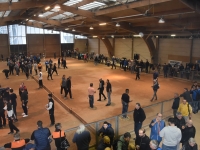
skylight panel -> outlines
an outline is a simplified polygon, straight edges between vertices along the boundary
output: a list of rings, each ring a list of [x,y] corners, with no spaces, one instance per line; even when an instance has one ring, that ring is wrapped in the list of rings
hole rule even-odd
[[[44,13],[43,12],[43,17],[46,17],[54,13],[55,12],[51,12],[49,11]]]
[[[87,10],[99,7],[106,5],[106,4],[94,1],[94,2],[84,5],[79,7],[79,9]]]
[[[61,19],[65,17],[65,15],[61,14],[58,15],[50,18],[51,19]]]
[[[1,11],[0,13],[0,17],[2,17],[2,16],[4,12],[5,11]]]
[[[63,4],[69,6],[70,6],[78,3],[82,1],[83,0],[70,0],[67,2]]]
[[[73,15],[73,13],[69,12],[64,12],[66,13],[62,13],[67,16]]]
[[[12,11],[6,11],[3,17],[7,17],[10,13]]]

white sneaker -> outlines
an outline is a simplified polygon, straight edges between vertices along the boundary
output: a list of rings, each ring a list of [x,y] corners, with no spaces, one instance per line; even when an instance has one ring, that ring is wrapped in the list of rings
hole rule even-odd
[[[28,117],[28,115],[23,115],[23,117]]]
[[[22,116],[26,115],[24,114],[26,113],[22,113]]]

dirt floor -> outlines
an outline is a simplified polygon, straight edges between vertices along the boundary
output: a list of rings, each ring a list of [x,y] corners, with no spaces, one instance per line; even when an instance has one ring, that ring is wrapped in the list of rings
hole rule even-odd
[[[129,106],[129,111],[133,110],[136,102],[141,102],[142,107],[147,106],[152,104],[151,99],[153,94],[152,85],[152,74],[147,74],[141,73],[141,79],[136,81],[135,78],[135,74],[131,74],[129,71],[125,72],[119,68],[113,69],[102,64],[96,66],[91,62],[85,63],[81,60],[71,58],[67,58],[67,63],[68,69],[58,69],[59,76],[54,73],[53,80],[47,80],[47,74],[45,70],[45,66],[43,66],[43,84],[58,98],[66,105],[80,116],[85,122],[89,123],[110,117],[121,114],[122,109],[121,102],[121,96],[124,92],[126,88],[130,89],[130,97],[132,101]],[[21,116],[22,110],[20,100],[18,97],[18,104],[17,109],[19,121],[15,124],[20,130],[21,136],[24,138],[29,138],[32,132],[37,128],[36,123],[38,120],[42,120],[44,124],[44,127],[48,127],[50,123],[48,112],[44,108],[48,101],[47,92],[43,89],[38,89],[38,85],[35,80],[32,79],[26,80],[25,74],[20,73],[20,76],[11,75],[7,80],[1,71],[7,67],[5,62],[0,62],[0,75],[2,87],[9,87],[13,88],[15,93],[18,95],[18,90],[20,82],[24,82],[28,89],[29,95],[29,115],[26,119]],[[166,100],[171,99],[175,92],[182,93],[184,87],[190,88],[192,83],[187,81],[176,80],[171,78],[165,78],[159,77],[160,88],[158,92],[158,99],[155,103]],[[97,101],[98,97],[98,89],[96,94],[94,103],[95,109],[90,109],[88,99],[87,89],[90,83],[94,83],[94,89],[98,88],[100,77],[104,80],[109,79],[112,85],[112,94],[111,96],[112,102],[111,106],[104,106],[107,104],[107,100],[101,102]],[[81,123],[79,120],[67,111],[59,104],[55,101],[55,116],[56,122],[61,122],[64,130],[77,126]],[[64,99],[60,92],[60,82],[63,74],[72,77],[72,91],[73,99]],[[9,131],[8,125],[6,128],[0,130],[0,146],[7,142],[12,141],[12,136],[7,134]],[[55,127],[51,127],[50,130],[53,131]],[[72,138],[73,134],[70,134],[70,139]],[[57,59],[52,61],[57,63]],[[75,149],[74,147],[69,149]],[[105,89],[104,94],[106,95]]]

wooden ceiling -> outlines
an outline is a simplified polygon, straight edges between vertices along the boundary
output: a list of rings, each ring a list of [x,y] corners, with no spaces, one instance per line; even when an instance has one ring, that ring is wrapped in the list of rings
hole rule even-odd
[[[104,36],[108,35],[125,36],[136,34],[142,32],[146,35],[166,35],[171,34],[184,35],[199,34],[200,28],[200,3],[196,0],[193,1],[189,0],[115,0],[117,1],[111,0],[103,0],[73,0],[78,2],[72,5],[65,5],[64,3],[73,1],[71,0],[17,0],[13,1],[7,0],[0,0],[0,25],[21,24],[42,28],[78,34],[82,34],[86,36],[90,36],[95,35]],[[91,9],[87,10],[77,8],[81,6],[92,3],[93,2],[99,2],[105,5]],[[55,11],[54,6],[59,3],[60,8]],[[157,23],[161,18],[165,19],[165,23]],[[100,26],[99,23],[108,23],[104,26]],[[47,10],[44,10],[47,6],[51,7]],[[39,17],[40,13],[44,15],[43,17]],[[116,27],[117,22],[121,26]],[[91,25],[95,29],[90,30]],[[7,16],[4,14],[6,13],[10,14]],[[77,30],[74,32],[71,30],[73,29]]]

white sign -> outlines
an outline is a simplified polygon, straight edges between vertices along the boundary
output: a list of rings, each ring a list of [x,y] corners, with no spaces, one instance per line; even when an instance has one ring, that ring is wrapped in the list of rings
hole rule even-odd
[[[183,62],[182,61],[172,60],[168,60],[168,61],[172,66],[176,65],[181,66],[179,65]]]

